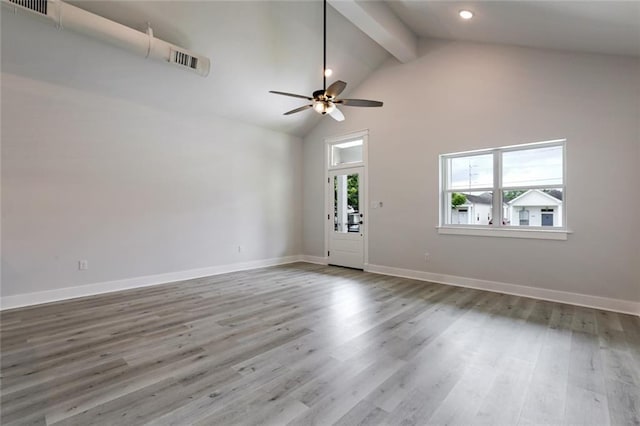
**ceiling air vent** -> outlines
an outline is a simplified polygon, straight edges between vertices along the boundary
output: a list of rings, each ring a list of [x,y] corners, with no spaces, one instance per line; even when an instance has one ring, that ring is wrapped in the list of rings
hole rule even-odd
[[[9,2],[23,7],[43,15],[47,15],[47,6],[48,0],[9,0]]]
[[[198,62],[198,58],[196,57],[180,51],[174,50],[171,56],[171,62],[188,67],[195,70],[197,69]]]
[[[37,16],[55,24],[56,28],[74,31],[108,42],[150,59],[161,60],[166,63],[177,64],[184,70],[190,70],[205,78],[210,72],[210,59],[202,55],[197,54],[186,49],[154,37],[150,26],[145,33],[99,16],[60,0],[0,0],[3,7],[9,6],[13,12],[22,12],[27,15]]]

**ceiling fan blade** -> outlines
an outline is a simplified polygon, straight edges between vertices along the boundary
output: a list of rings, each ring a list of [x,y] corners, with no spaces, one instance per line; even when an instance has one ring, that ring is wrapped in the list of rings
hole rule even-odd
[[[313,98],[307,96],[294,94],[289,93],[285,92],[273,91],[269,91],[269,93],[270,93],[287,96],[292,97],[300,98],[308,100],[313,100]]]
[[[312,107],[312,105],[306,105],[301,107],[300,107],[284,113],[283,115],[290,115],[299,112],[303,111]]]
[[[358,99],[341,99],[335,101],[336,104],[341,104],[346,106],[363,107],[382,107],[384,102],[378,101]]]
[[[336,107],[332,111],[328,113],[332,118],[339,122],[345,121],[344,120],[345,118],[342,112]]]
[[[336,97],[346,88],[347,83],[343,81],[339,80],[330,85],[326,90],[325,92],[326,96],[335,98]]]

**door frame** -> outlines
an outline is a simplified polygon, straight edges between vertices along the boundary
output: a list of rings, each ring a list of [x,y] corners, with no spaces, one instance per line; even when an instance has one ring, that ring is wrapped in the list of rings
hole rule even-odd
[[[329,188],[329,172],[344,169],[359,167],[363,167],[363,189],[362,200],[363,198],[361,213],[363,213],[363,260],[363,269],[365,270],[368,265],[369,229],[369,201],[368,192],[369,188],[368,175],[368,142],[369,130],[366,129],[338,136],[326,138],[324,141],[324,178],[323,182],[324,192],[324,249],[326,264],[330,260],[328,255],[330,234],[333,230],[333,224],[332,220],[333,216],[330,211]],[[331,146],[349,141],[356,139],[363,139],[363,162],[349,163],[337,166],[331,166]]]

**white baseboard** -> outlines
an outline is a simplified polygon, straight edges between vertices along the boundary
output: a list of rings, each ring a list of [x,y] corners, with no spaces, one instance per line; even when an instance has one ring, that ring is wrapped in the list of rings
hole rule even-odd
[[[554,290],[519,285],[450,275],[411,270],[378,265],[369,264],[364,266],[365,271],[379,274],[409,278],[424,281],[501,293],[581,306],[640,316],[640,302],[636,302]]]
[[[327,265],[328,263],[328,258],[326,257],[304,255],[303,255],[301,257],[301,261],[314,264]]]
[[[290,256],[224,265],[117,280],[64,288],[47,291],[0,297],[0,310],[10,309],[112,292],[129,289],[151,286],[221,274],[303,261],[309,263],[326,265],[329,260],[325,257],[302,255]],[[635,315],[640,315],[640,302],[635,302],[534,287],[441,274],[370,264],[364,266],[364,271],[443,284],[477,289],[594,308]]]
[[[0,310],[16,308],[93,295],[156,285],[232,272],[291,263],[303,260],[301,255],[252,261],[167,273],[137,277],[125,279],[57,289],[53,290],[0,297]]]

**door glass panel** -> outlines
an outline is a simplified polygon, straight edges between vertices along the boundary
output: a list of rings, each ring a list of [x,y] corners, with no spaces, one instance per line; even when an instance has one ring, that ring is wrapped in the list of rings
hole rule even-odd
[[[360,232],[360,221],[361,221],[359,205],[359,175],[357,174],[339,175],[333,177],[334,191],[334,231],[339,233]]]

